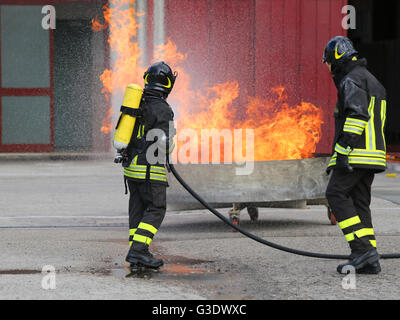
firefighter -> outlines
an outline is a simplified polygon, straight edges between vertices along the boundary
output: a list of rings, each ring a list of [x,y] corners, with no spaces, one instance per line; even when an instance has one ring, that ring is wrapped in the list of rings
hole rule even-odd
[[[163,264],[163,260],[153,257],[149,250],[149,245],[160,227],[166,213],[166,189],[168,185],[167,181],[165,163],[165,156],[173,150],[173,138],[175,131],[173,124],[174,113],[166,100],[174,85],[177,74],[172,72],[171,68],[164,62],[157,62],[150,66],[144,74],[145,85],[141,103],[142,117],[137,119],[137,128],[128,146],[130,163],[124,169],[124,179],[128,186],[130,195],[129,202],[129,242],[130,248],[125,260],[132,265],[140,265],[151,268],[160,268]],[[148,152],[152,147],[153,152]],[[157,132],[151,129],[158,129]]]
[[[386,94],[385,89],[380,83],[367,69],[366,59],[360,57],[348,37],[335,36],[326,45],[323,58],[323,62],[327,64],[338,92],[338,99],[334,113],[335,121],[335,135],[333,145],[333,155],[328,165],[327,172],[333,171],[326,191],[326,197],[334,215],[351,249],[350,260],[336,267],[339,273],[347,273],[352,267],[358,273],[378,274],[381,270],[374,232],[371,217],[370,203],[371,199],[371,186],[373,182],[375,173],[383,172],[386,168],[386,147],[384,134],[386,114]]]

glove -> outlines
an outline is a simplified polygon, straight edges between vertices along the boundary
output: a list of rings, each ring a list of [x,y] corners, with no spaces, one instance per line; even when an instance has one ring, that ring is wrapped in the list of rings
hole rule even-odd
[[[338,153],[337,155],[336,164],[336,169],[345,171],[346,172],[351,173],[354,171],[348,161],[348,157],[349,156]]]
[[[337,156],[336,158],[336,162],[335,169],[344,171],[348,173],[352,173],[354,171],[350,164],[349,165],[348,156],[350,152],[354,149],[347,144],[344,144],[340,142],[337,142],[334,149],[335,151]],[[329,175],[329,174],[332,169],[329,166],[326,171],[327,175]],[[347,145],[347,147],[346,148],[341,145]]]
[[[335,146],[335,150],[337,154],[336,165],[336,169],[341,170],[343,170],[349,173],[353,172],[353,168],[350,165],[348,160],[348,156],[352,149],[353,148],[346,144],[343,144],[348,146],[344,148],[339,141]]]
[[[121,163],[123,160],[123,156],[122,154],[117,152],[114,159],[114,163]]]
[[[125,149],[117,151],[117,152],[114,159],[114,163],[122,163],[126,162],[129,158],[128,153],[127,155],[126,149]]]

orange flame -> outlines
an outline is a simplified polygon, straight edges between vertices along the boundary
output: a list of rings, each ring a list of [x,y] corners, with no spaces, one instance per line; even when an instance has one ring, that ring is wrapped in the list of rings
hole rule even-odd
[[[290,159],[299,159],[312,157],[321,136],[322,114],[321,110],[312,103],[302,101],[294,106],[289,105],[287,91],[283,86],[272,88],[271,95],[276,97],[267,100],[256,97],[248,97],[245,105],[238,106],[236,101],[239,96],[240,90],[238,81],[233,80],[204,89],[204,93],[200,91],[194,91],[190,89],[190,78],[180,65],[186,59],[186,55],[179,53],[175,44],[169,39],[166,44],[157,48],[157,53],[164,55],[164,60],[179,72],[179,76],[171,96],[172,104],[176,106],[178,116],[177,120],[178,134],[180,129],[190,128],[195,130],[200,138],[202,129],[254,129],[254,161]],[[178,150],[183,144],[187,144],[187,141],[178,141]],[[242,137],[242,146],[246,145],[245,137]],[[200,145],[190,149],[195,150],[201,150]],[[220,159],[224,161],[222,145]],[[198,160],[203,159],[199,153]],[[199,141],[193,141],[194,145]]]
[[[92,30],[96,32],[103,30],[104,30],[108,27],[107,26],[100,23],[97,16],[93,19],[91,19],[92,25]]]
[[[99,31],[109,27],[109,33],[108,41],[111,51],[114,55],[115,59],[110,69],[105,69],[100,78],[103,84],[102,94],[104,93],[108,102],[110,102],[110,94],[122,94],[129,83],[141,83],[144,70],[139,66],[140,52],[138,43],[134,40],[139,26],[136,22],[136,13],[134,7],[134,0],[114,0],[112,8],[107,4],[103,7],[104,25],[100,24],[97,18],[92,20],[92,30]],[[113,112],[111,105],[106,114],[101,131],[108,135],[111,131],[112,125],[111,123]]]
[[[199,90],[192,90],[191,85],[191,78],[181,65],[187,59],[187,55],[179,52],[177,46],[170,38],[164,45],[157,47],[154,53],[154,60],[163,60],[178,72],[179,76],[169,99],[170,104],[176,109],[178,134],[180,129],[190,128],[196,131],[200,138],[202,129],[254,129],[254,156],[256,161],[287,159],[298,159],[312,157],[321,136],[322,114],[321,110],[311,103],[302,101],[295,105],[289,105],[287,91],[283,85],[271,89],[272,98],[266,99],[248,96],[245,104],[239,106],[237,100],[240,93],[240,89],[238,81],[234,79]],[[143,83],[142,77],[144,70],[140,67],[141,53],[135,38],[138,26],[135,19],[139,14],[134,11],[133,0],[116,0],[113,7],[104,6],[104,25],[99,24],[97,19],[93,19],[93,30],[101,30],[108,26],[110,31],[108,42],[112,51],[116,54],[116,58],[111,68],[104,71],[100,78],[103,84],[103,92],[108,100],[111,93],[122,93],[128,83]],[[108,134],[111,130],[112,108],[107,113],[103,123],[102,131]],[[179,150],[184,142],[178,141],[177,145]],[[246,144],[245,137],[243,137],[242,146]],[[221,146],[221,160],[223,160],[223,151]],[[202,159],[200,153],[197,158]]]

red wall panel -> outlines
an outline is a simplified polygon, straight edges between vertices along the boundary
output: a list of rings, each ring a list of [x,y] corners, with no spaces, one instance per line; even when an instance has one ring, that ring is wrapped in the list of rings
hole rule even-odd
[[[253,1],[233,0],[210,1],[210,45],[209,58],[211,70],[210,75],[210,81],[213,83],[221,83],[230,80],[238,80],[241,89],[238,104],[245,103],[247,94],[254,95],[254,48],[254,33],[253,29],[254,23],[254,7],[248,4]]]
[[[290,98],[290,102],[297,103],[302,100],[313,103],[322,109],[324,119],[322,139],[317,147],[317,153],[329,153],[334,132],[333,119],[333,109],[336,102],[336,90],[326,67],[321,63],[324,46],[332,36],[346,33],[341,26],[342,15],[341,10],[348,0],[166,0],[166,35],[176,43],[180,52],[189,54],[184,67],[196,82],[211,85],[229,80],[238,80],[241,90],[238,103],[244,103],[246,95],[268,97],[271,88],[282,85],[286,87]]]
[[[166,29],[166,38],[171,38],[177,46],[179,51],[189,56],[183,64],[185,71],[191,75],[192,81],[197,81],[192,85],[203,86],[208,85],[209,73],[210,69],[209,64],[209,52],[211,49],[209,45],[210,29],[209,4],[209,0],[166,0],[165,15],[166,19],[165,23]]]

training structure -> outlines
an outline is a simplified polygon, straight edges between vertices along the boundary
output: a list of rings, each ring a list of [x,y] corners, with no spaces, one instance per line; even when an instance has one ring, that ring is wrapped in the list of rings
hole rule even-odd
[[[330,157],[320,157],[308,159],[272,161],[255,161],[252,173],[248,175],[237,175],[235,170],[239,167],[235,164],[176,164],[175,166],[184,179],[191,182],[195,191],[214,207],[232,207],[230,214],[231,220],[239,222],[239,211],[247,206],[251,219],[256,220],[257,216],[256,208],[277,206],[304,207],[307,201],[311,201],[315,203],[324,203],[326,186],[329,178],[325,171]],[[203,208],[171,175],[169,182],[170,186],[167,191],[168,197],[168,210],[189,209]]]

